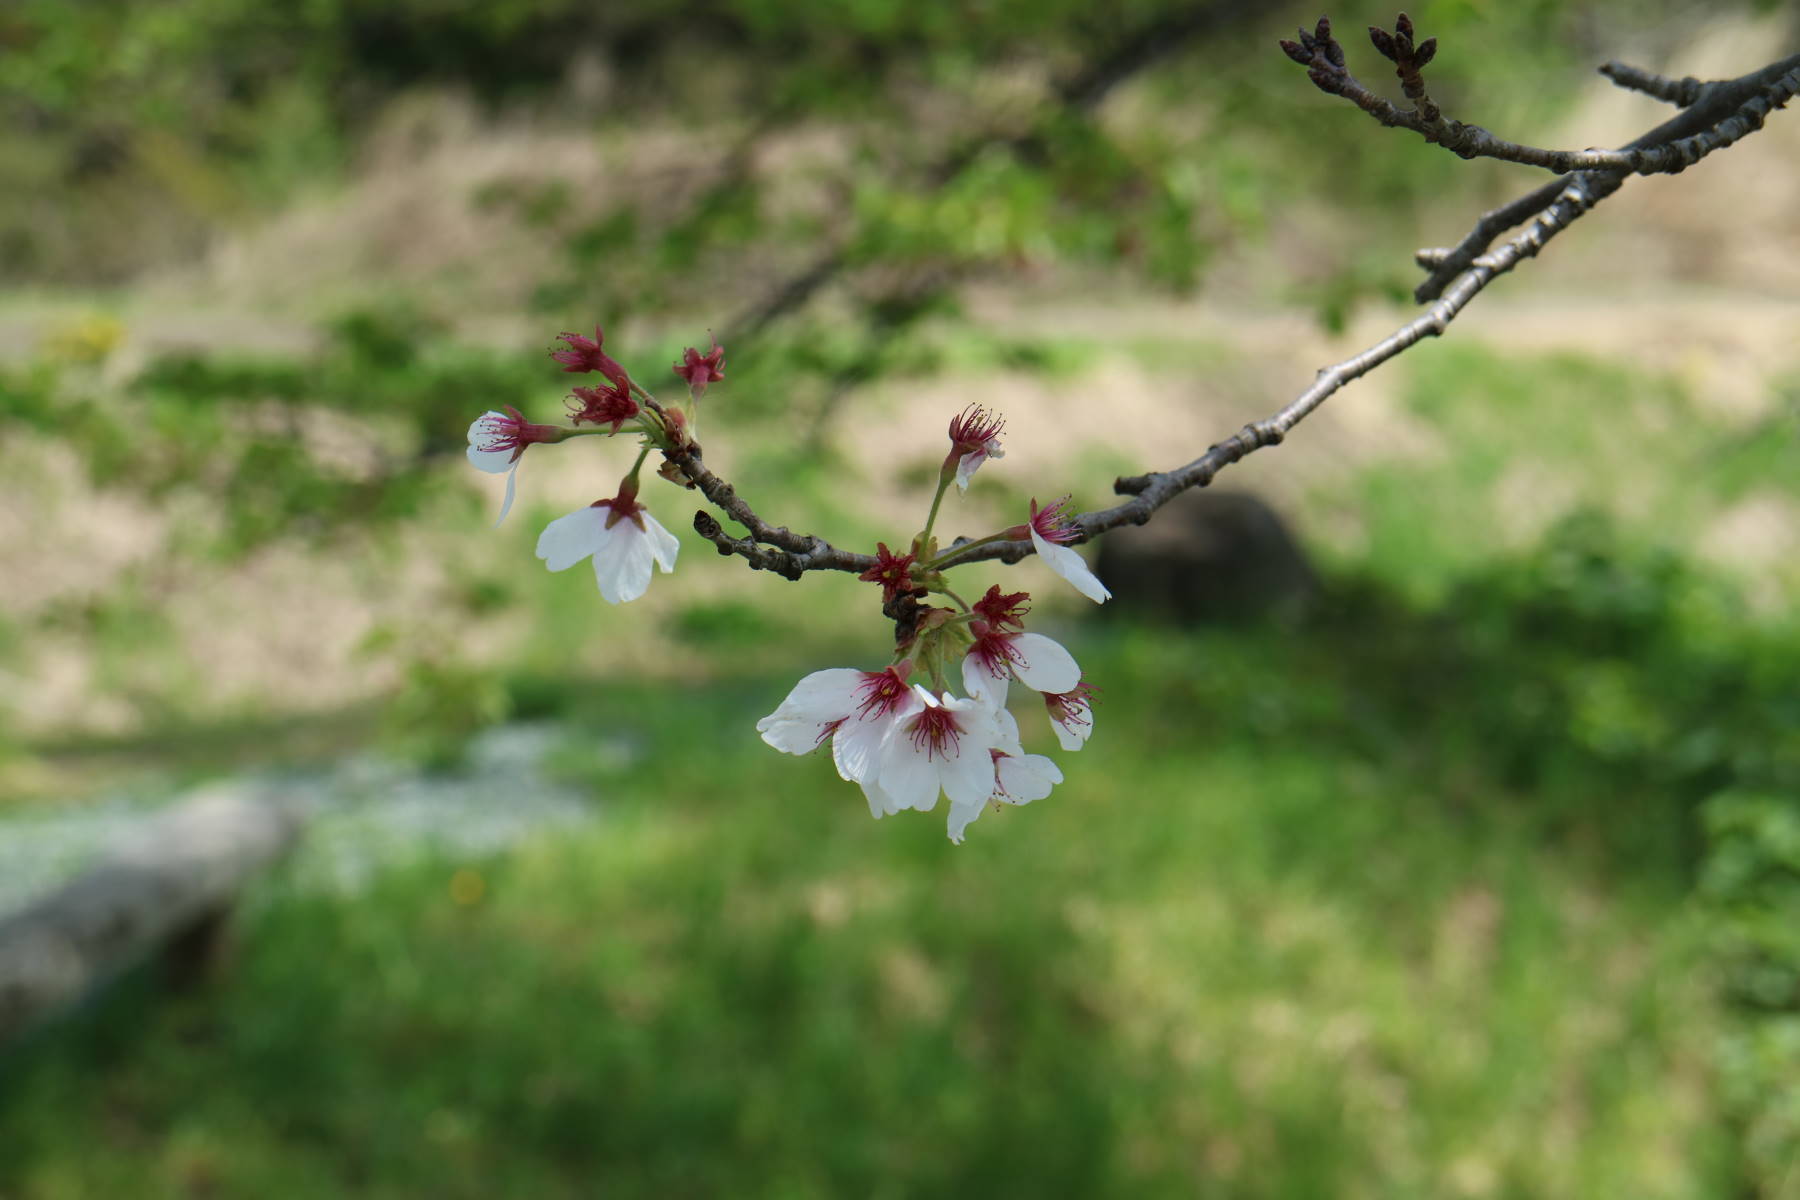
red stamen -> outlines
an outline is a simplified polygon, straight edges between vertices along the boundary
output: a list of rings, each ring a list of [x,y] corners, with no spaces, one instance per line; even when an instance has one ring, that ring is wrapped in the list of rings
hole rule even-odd
[[[929,759],[940,756],[947,758],[955,757],[963,732],[952,710],[941,706],[930,706],[921,711],[911,728],[914,747],[924,751]]]

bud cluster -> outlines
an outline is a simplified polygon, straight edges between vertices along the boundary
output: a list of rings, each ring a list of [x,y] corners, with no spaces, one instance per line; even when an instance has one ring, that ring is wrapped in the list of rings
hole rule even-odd
[[[951,482],[961,491],[984,462],[1004,456],[999,440],[1005,421],[982,407],[972,406],[950,421],[947,452],[926,526],[902,554],[879,542],[875,563],[858,577],[881,588],[884,613],[896,619],[898,647],[894,663],[879,672],[837,667],[803,677],[777,709],[757,724],[765,743],[785,752],[802,755],[828,744],[839,775],[860,787],[875,818],[909,809],[931,811],[941,795],[949,798],[948,834],[955,843],[990,804],[1022,805],[1045,797],[1064,777],[1050,757],[1024,751],[1018,722],[1006,704],[1014,682],[1036,694],[1064,751],[1080,750],[1092,730],[1093,690],[1072,655],[1052,638],[1024,629],[1031,595],[992,588],[968,605],[944,582],[955,553],[984,542],[1029,540],[1047,565],[1089,599],[1102,603],[1110,594],[1069,545],[1084,535],[1069,513],[1067,497],[1042,508],[1032,499],[1027,521],[941,553],[931,535],[941,502]],[[932,604],[940,594],[950,605]]]
[[[640,452],[615,494],[550,522],[538,538],[537,555],[551,571],[561,571],[589,559],[602,597],[614,605],[636,599],[647,591],[654,566],[671,573],[680,547],[677,541],[637,500],[641,467],[651,450],[671,450],[689,445],[690,418],[679,408],[662,406],[603,348],[604,332],[597,327],[593,338],[570,332],[558,336],[564,347],[549,354],[568,373],[598,373],[604,381],[597,386],[575,386],[567,403],[568,426],[529,423],[513,408],[481,414],[468,430],[468,459],[479,471],[507,475],[507,488],[497,524],[509,513],[515,496],[517,471],[526,449],[535,444],[551,444],[586,434],[616,435],[627,430],[640,436]],[[723,380],[723,351],[714,340],[708,356],[688,347],[685,364],[676,363],[676,373],[689,382],[695,400],[709,383]]]

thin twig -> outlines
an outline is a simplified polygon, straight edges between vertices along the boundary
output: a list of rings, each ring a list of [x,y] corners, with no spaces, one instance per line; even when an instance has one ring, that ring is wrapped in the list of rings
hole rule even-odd
[[[1308,76],[1322,91],[1348,99],[1384,126],[1406,128],[1464,158],[1484,157],[1544,168],[1562,176],[1577,171],[1602,171],[1639,174],[1677,173],[1748,130],[1714,118],[1690,136],[1672,136],[1613,150],[1569,150],[1541,148],[1501,138],[1482,127],[1447,118],[1425,92],[1419,71],[1435,54],[1435,38],[1413,47],[1410,21],[1402,14],[1394,34],[1372,26],[1369,34],[1380,52],[1397,63],[1404,90],[1416,107],[1406,110],[1369,90],[1348,70],[1342,48],[1331,35],[1329,20],[1321,18],[1313,34],[1300,30],[1301,43],[1282,42],[1290,56],[1308,66]],[[1780,105],[1800,87],[1800,79],[1778,80],[1758,91],[1780,94],[1744,97],[1745,107],[1760,99]],[[1760,125],[1761,115],[1757,115],[1751,128]]]
[[[1421,249],[1415,253],[1415,262],[1430,273],[1415,289],[1414,302],[1423,303],[1437,299],[1446,285],[1468,269],[1476,257],[1486,251],[1495,238],[1535,216],[1556,199],[1566,185],[1566,180],[1559,178],[1543,185],[1507,204],[1483,214],[1456,247]]]
[[[1693,105],[1707,84],[1690,75],[1679,80],[1614,60],[1602,65],[1598,70],[1618,86],[1641,92],[1654,98],[1683,107]]]
[[[1704,84],[1691,104],[1681,113],[1628,143],[1626,149],[1649,147],[1697,136],[1723,123],[1760,97],[1774,108],[1783,103],[1772,95],[1786,83],[1787,95],[1794,95],[1791,76],[1800,69],[1800,53],[1735,79]],[[1501,234],[1532,216],[1555,198],[1568,181],[1560,178],[1484,215],[1456,247],[1443,251],[1429,250],[1418,253],[1419,262],[1430,272],[1414,291],[1415,300],[1421,304],[1435,299]]]
[[[1200,3],[1145,26],[1053,89],[1055,104],[1038,128],[1018,135],[993,130],[960,143],[924,173],[935,188],[950,183],[991,148],[1000,147],[1020,157],[1041,153],[1045,144],[1041,128],[1064,113],[1085,113],[1095,108],[1122,83],[1173,54],[1236,10],[1225,0]],[[725,341],[743,340],[800,307],[851,263],[843,245],[823,251],[815,260],[726,325]]]

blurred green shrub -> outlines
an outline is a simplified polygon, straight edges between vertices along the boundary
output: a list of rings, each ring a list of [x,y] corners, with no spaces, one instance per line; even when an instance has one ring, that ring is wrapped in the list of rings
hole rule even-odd
[[[504,681],[490,670],[443,660],[432,653],[407,663],[400,689],[383,711],[377,741],[386,751],[429,767],[448,767],[461,763],[472,735],[510,716],[510,696]]]
[[[50,356],[0,373],[0,425],[52,435],[84,461],[94,482],[154,499],[198,487],[218,495],[216,534],[191,536],[214,553],[235,556],[277,539],[322,540],[412,515],[434,492],[436,466],[445,456],[461,453],[472,416],[509,404],[525,408],[555,387],[556,375],[534,356],[483,349],[448,340],[432,322],[408,307],[353,310],[332,323],[318,353],[295,357],[181,352],[158,357],[128,382],[105,382],[85,362]]]
[[[1726,996],[1740,1012],[1719,1057],[1725,1094],[1741,1127],[1747,1172],[1766,1195],[1781,1195],[1800,1159],[1800,792],[1725,791],[1704,806],[1709,853],[1699,892],[1710,918],[1711,937]]]
[[[1463,166],[1418,145],[1372,155],[1361,138],[1320,134],[1321,119],[1348,130],[1354,114],[1322,116],[1320,100],[1272,47],[1274,37],[1314,9],[1272,11],[1213,0],[931,2],[702,0],[680,6],[595,5],[569,0],[333,0],[274,6],[255,0],[87,0],[13,0],[0,16],[0,166],[0,266],[17,278],[86,282],[119,280],[148,264],[199,249],[211,228],[255,219],[305,185],[340,175],[367,124],[388,99],[413,88],[454,88],[490,105],[557,106],[576,63],[601,64],[609,124],[652,117],[762,133],[829,122],[853,136],[855,169],[837,184],[853,213],[797,215],[771,207],[749,143],[722,154],[714,179],[632,208],[594,210],[566,192],[483,190],[486,202],[518,202],[527,221],[568,240],[570,272],[544,285],[544,302],[583,307],[629,292],[640,309],[720,247],[775,241],[795,250],[843,232],[855,255],[1018,268],[1057,254],[1118,264],[1159,286],[1192,287],[1214,246],[1258,231],[1269,203],[1288,189],[1330,187],[1333,203],[1407,211],[1436,200]],[[1620,51],[1618,27],[1675,44],[1693,22],[1757,4],[1712,5],[1702,19],[1673,0],[1622,0],[1577,8],[1547,0],[1507,5],[1428,0],[1413,15],[1446,47],[1435,65],[1438,92],[1453,105],[1480,93],[1483,118],[1554,112],[1592,60]],[[1081,97],[1162,44],[1177,44],[1199,14],[1211,24],[1190,48],[1132,83],[1142,96],[1127,121],[1103,120],[1053,99]],[[1367,272],[1354,262],[1318,264],[1323,309],[1336,314],[1345,298],[1336,271]],[[584,275],[596,255],[611,253],[605,283]],[[945,174],[943,164],[960,155],[970,168]]]
[[[1420,607],[1399,598],[1387,581],[1370,577],[1339,579],[1316,632],[1334,650],[1324,668],[1367,694],[1372,704],[1410,714],[1406,738],[1446,749],[1431,758],[1452,773],[1460,759],[1505,781],[1522,794],[1558,800],[1529,806],[1534,818],[1553,827],[1602,822],[1617,853],[1694,864],[1702,850],[1696,810],[1703,801],[1726,787],[1800,794],[1800,644],[1790,622],[1752,619],[1735,590],[1662,549],[1644,546],[1598,514],[1587,513],[1556,525],[1535,548],[1495,560],[1467,574],[1441,601]],[[1392,726],[1368,729],[1372,753],[1392,754]]]

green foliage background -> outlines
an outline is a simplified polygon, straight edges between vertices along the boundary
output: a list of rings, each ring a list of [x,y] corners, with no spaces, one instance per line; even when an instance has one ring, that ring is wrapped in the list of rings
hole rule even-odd
[[[1305,498],[1306,515],[1349,506],[1366,534],[1348,545],[1314,534],[1325,599],[1303,622],[1175,631],[1041,611],[1106,690],[1099,733],[1051,800],[984,819],[954,853],[933,820],[869,823],[826,763],[778,758],[749,732],[804,670],[881,657],[863,587],[751,577],[617,611],[530,561],[527,530],[556,514],[530,491],[499,534],[462,461],[463,431],[483,408],[551,412],[561,380],[540,353],[551,332],[605,322],[637,371],[753,310],[771,286],[834,247],[844,266],[813,303],[729,342],[729,382],[708,396],[707,442],[732,447],[734,482],[792,523],[857,546],[910,533],[844,493],[859,425],[948,380],[974,399],[1019,377],[1076,387],[1112,355],[1186,383],[1248,369],[1242,347],[1041,332],[981,318],[969,287],[1088,299],[1203,296],[1222,258],[1260,254],[1254,294],[1336,328],[1410,286],[1409,249],[1513,189],[1520,176],[1381,140],[1310,89],[1272,43],[1293,22],[1220,4],[1207,32],[1088,111],[1045,101],[1061,82],[1197,10],[1181,4],[698,1],[676,5],[211,0],[18,2],[0,14],[0,255],[9,311],[77,313],[0,367],[0,437],[145,510],[183,513],[149,560],[0,625],[0,661],[29,680],[47,640],[81,642],[115,724],[0,732],[9,807],[27,811],[145,769],[178,781],[368,746],[452,772],[471,733],[507,718],[556,720],[569,732],[554,769],[595,797],[595,824],[480,861],[436,861],[384,876],[368,895],[321,898],[277,876],[252,899],[237,969],[202,996],[167,998],[148,970],[0,1062],[0,1195],[968,1194],[1782,1196],[1800,1175],[1800,645],[1790,572],[1768,594],[1698,553],[1708,522],[1750,493],[1795,497],[1795,383],[1773,380],[1768,421],[1725,431],[1680,379],[1593,355],[1507,353],[1450,339],[1396,365],[1400,407],[1443,451],[1360,466]],[[162,347],[134,362],[118,349],[184,262],[357,179],[391,112],[453,93],[490,118],[608,143],[624,187],[601,194],[525,172],[468,186],[467,204],[509,224],[545,269],[408,281],[358,277],[269,309],[305,332],[300,348]],[[424,559],[443,568],[424,607],[375,619],[359,654],[392,667],[385,687],[333,711],[217,693],[177,642],[182,607],[278,553],[387,578]],[[1719,16],[1656,0],[1587,5],[1441,0],[1412,14],[1441,44],[1434,94],[1503,131],[1552,122],[1592,61],[1674,45]],[[1564,517],[1530,538],[1486,537],[1509,465],[1530,460],[1571,489]],[[974,503],[1005,511],[1045,485],[1011,458],[984,473]],[[651,172],[640,126],[707,150],[687,175]],[[1358,231],[1289,254],[1298,224],[1325,211]],[[765,148],[805,134],[832,147],[798,169]],[[684,534],[683,574],[735,572]],[[630,771],[593,747],[600,733],[641,747]],[[1095,450],[1093,479],[1150,464]],[[582,63],[600,63],[604,100],[582,99]],[[895,462],[893,483],[916,485],[929,464]],[[472,903],[448,881],[472,870],[484,883]],[[1600,427],[1588,396],[1629,418]],[[1393,15],[1342,12],[1342,30]]]

